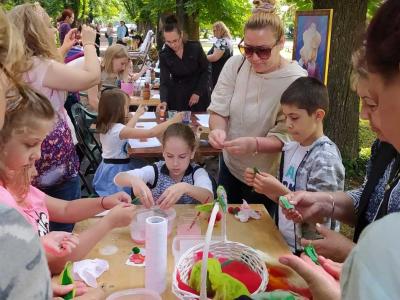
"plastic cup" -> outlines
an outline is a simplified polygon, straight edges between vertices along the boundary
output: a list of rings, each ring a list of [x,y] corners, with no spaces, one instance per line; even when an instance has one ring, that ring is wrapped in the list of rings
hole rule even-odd
[[[191,111],[183,111],[183,118],[182,123],[188,125],[190,124],[191,118]]]
[[[141,87],[139,79],[137,82],[136,80],[133,84],[133,96],[135,96],[140,97],[141,93]]]
[[[168,119],[172,119],[177,113],[177,111],[175,110],[168,110]]]
[[[131,289],[119,291],[112,294],[108,296],[106,300],[161,300],[162,298],[155,292],[151,290],[140,288],[138,289]]]
[[[171,234],[174,223],[175,223],[176,213],[175,209],[171,208],[164,211],[156,208],[148,209],[138,209],[135,216],[130,226],[131,232],[131,237],[134,242],[138,244],[145,244],[145,223],[147,218],[153,216],[159,216],[166,217],[168,221],[168,235]]]
[[[200,236],[201,234],[200,220],[197,216],[197,211],[193,209],[192,210],[188,210],[184,212],[178,216],[177,229],[177,236]]]
[[[129,82],[121,82],[121,90],[128,94],[130,96],[132,96],[134,91],[134,88],[133,83]]]

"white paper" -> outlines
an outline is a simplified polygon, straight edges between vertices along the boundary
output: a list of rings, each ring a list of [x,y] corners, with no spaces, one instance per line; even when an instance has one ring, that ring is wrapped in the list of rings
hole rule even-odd
[[[101,274],[109,269],[109,265],[106,260],[98,259],[87,259],[79,261],[73,263],[73,275],[75,280],[79,280],[84,281],[87,285],[97,289],[97,282],[96,280]]]
[[[150,97],[153,99],[160,99],[160,94],[156,93],[158,94],[154,94]]]
[[[146,112],[138,119],[156,119],[156,117],[155,112]]]
[[[135,128],[144,129],[150,129],[156,126],[157,126],[157,122],[137,122]]]
[[[164,292],[166,288],[167,278],[167,231],[168,223],[166,218],[157,216],[153,216],[146,219],[146,255],[145,278],[145,288],[152,290],[160,294]]]
[[[97,217],[102,217],[108,214],[109,210],[106,210],[102,212],[95,215]]]
[[[145,148],[158,147],[162,145],[158,139],[159,138],[152,137],[154,138],[147,138],[145,142],[137,139],[131,139],[129,140],[129,144],[131,148]]]
[[[198,120],[198,122],[201,126],[206,127],[208,128],[209,126],[209,119],[210,115],[208,114],[195,114],[195,116]]]

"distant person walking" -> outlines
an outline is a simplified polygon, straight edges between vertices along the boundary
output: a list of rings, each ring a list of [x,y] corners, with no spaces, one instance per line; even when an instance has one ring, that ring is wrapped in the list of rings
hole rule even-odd
[[[129,35],[128,30],[126,26],[124,21],[120,21],[120,25],[117,28],[117,42],[115,43],[121,44],[126,46],[127,45],[123,40],[124,37],[128,35]]]
[[[230,31],[222,21],[219,21],[213,24],[213,33],[216,40],[207,55],[207,60],[211,63],[212,71],[212,90],[217,83],[218,79],[223,67],[228,59],[233,55],[233,48],[232,44]]]
[[[71,26],[74,21],[74,12],[70,9],[64,9],[61,15],[57,20],[60,24],[58,29],[59,33],[60,45],[62,45],[64,41],[65,35],[71,30]]]
[[[114,32],[113,28],[112,23],[108,23],[107,28],[105,34],[106,39],[107,37],[108,42],[108,46],[111,46],[113,43],[113,36]]]

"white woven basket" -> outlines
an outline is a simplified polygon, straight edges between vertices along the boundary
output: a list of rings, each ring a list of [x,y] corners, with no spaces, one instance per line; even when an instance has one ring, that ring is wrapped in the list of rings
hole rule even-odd
[[[221,257],[233,260],[241,261],[246,264],[261,277],[261,281],[260,285],[253,295],[265,291],[268,281],[268,273],[264,262],[253,249],[243,244],[226,240],[226,217],[224,212],[222,215],[222,234],[224,238],[224,241],[211,242],[211,237],[215,221],[216,215],[219,209],[219,205],[217,202],[212,211],[204,243],[195,246],[187,250],[181,257],[175,267],[172,280],[172,291],[178,298],[183,300],[196,299],[205,300],[207,299],[206,282],[207,269],[206,265],[207,263],[208,253],[211,252],[216,259]],[[195,254],[200,251],[203,251],[201,286],[200,296],[187,291],[181,290],[178,285],[177,275],[179,273],[181,281],[188,285],[189,279],[189,274],[195,263]]]

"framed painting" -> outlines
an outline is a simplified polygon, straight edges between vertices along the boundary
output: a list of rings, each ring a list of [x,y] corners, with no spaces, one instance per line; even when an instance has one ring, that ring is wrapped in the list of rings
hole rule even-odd
[[[328,77],[329,56],[331,35],[333,9],[320,9],[322,10],[300,11],[296,11],[295,23],[295,27],[293,47],[293,60],[295,60],[307,71],[309,76],[317,78],[326,85]]]

